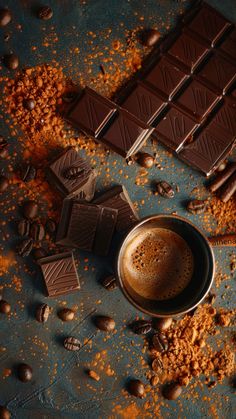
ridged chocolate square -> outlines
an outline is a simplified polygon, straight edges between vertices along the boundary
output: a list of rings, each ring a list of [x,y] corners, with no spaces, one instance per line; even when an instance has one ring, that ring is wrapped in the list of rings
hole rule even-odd
[[[80,288],[79,280],[74,260],[73,253],[68,252],[50,256],[40,259],[39,262],[43,275],[49,297],[55,297],[73,292],[74,292]]]
[[[93,252],[98,255],[105,256],[108,254],[110,248],[111,242],[117,221],[118,211],[119,210],[115,209],[104,207],[100,207],[100,216],[99,221],[97,225],[97,228],[93,246]]]
[[[223,105],[221,107],[213,117],[209,125],[212,131],[217,133],[217,136],[224,138],[228,143],[233,142],[236,137],[236,102],[230,100],[225,98]]]
[[[231,59],[236,60],[236,41],[235,41],[229,37],[227,37],[225,41],[221,44],[220,49],[223,53],[227,54]]]

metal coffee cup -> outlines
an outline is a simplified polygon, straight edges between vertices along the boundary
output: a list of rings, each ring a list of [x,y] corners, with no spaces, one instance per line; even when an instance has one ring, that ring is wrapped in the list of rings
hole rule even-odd
[[[135,225],[127,234],[122,243],[118,253],[116,267],[116,274],[119,285],[124,295],[133,306],[147,314],[154,317],[168,317],[186,313],[194,309],[201,303],[208,293],[212,285],[215,271],[215,262],[213,250],[206,236],[193,224],[189,221],[179,216],[161,214],[148,217],[145,218]],[[138,231],[144,229],[157,228],[162,228],[173,231],[183,238],[191,250],[193,255],[194,263],[193,274],[191,280],[183,291],[175,297],[166,300],[148,299],[140,295],[131,287],[124,274],[125,267],[123,263],[125,254],[127,247],[131,242],[134,236],[138,235]]]

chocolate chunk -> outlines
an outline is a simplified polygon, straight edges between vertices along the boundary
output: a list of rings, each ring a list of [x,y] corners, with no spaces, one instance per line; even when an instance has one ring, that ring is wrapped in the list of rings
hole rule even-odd
[[[234,172],[231,176],[226,182],[223,186],[221,190],[219,195],[220,199],[224,202],[228,202],[229,199],[233,196],[236,191],[236,172]]]
[[[144,335],[149,333],[152,329],[152,326],[151,321],[147,320],[137,320],[139,321],[135,321],[132,325],[132,329],[136,334],[140,335],[144,334]]]
[[[21,176],[23,181],[27,183],[35,179],[36,175],[36,171],[35,167],[29,164],[22,169],[22,171]]]
[[[119,210],[118,211],[118,215],[116,227],[117,231],[124,231],[131,227],[139,218],[135,209],[128,195],[128,193],[124,186],[118,185],[109,190],[99,197],[93,201],[94,203],[100,205]]]
[[[0,193],[2,193],[6,191],[9,185],[9,181],[7,177],[2,175],[0,177]]]
[[[132,380],[129,382],[128,389],[130,394],[136,397],[143,398],[145,394],[145,390],[144,385],[140,380],[134,379],[136,380]]]
[[[161,36],[160,32],[155,29],[148,29],[144,31],[141,36],[141,41],[144,46],[146,46],[151,47],[155,45],[160,38]]]
[[[10,10],[5,8],[1,8],[3,9],[0,9],[0,27],[3,27],[7,25],[11,22],[12,18],[12,16]]]
[[[116,279],[114,276],[115,275],[111,275],[107,276],[107,277],[103,279],[102,283],[103,287],[109,291],[116,289],[118,287]]]
[[[217,175],[213,182],[210,185],[209,190],[212,192],[216,192],[231,176],[235,171],[236,173],[236,163],[230,163],[225,169],[224,171]]]
[[[18,254],[23,257],[25,257],[29,255],[31,253],[33,245],[33,240],[31,239],[26,239],[19,244],[17,248]]]
[[[178,398],[182,392],[182,388],[179,384],[175,383],[171,383],[173,384],[168,385],[164,388],[163,395],[166,399],[170,400],[174,400]]]
[[[195,214],[199,214],[204,213],[207,207],[207,201],[203,200],[191,200],[193,201],[189,201],[187,205],[187,209],[190,213]]]
[[[23,206],[23,215],[28,219],[32,219],[36,217],[38,212],[38,206],[36,202],[32,200],[25,202]]]
[[[68,252],[46,257],[39,260],[39,264],[41,267],[45,283],[47,288],[47,292],[49,297],[56,297],[64,294],[68,294],[77,290],[80,288],[78,275],[77,272],[73,255],[71,252]]]
[[[47,304],[43,304],[39,306],[36,311],[36,320],[41,323],[43,323],[47,322],[50,312],[50,308]]]
[[[30,231],[30,222],[28,220],[24,219],[22,221],[21,219],[19,223],[18,224],[18,234],[23,237],[26,236],[28,236]]]
[[[69,351],[78,351],[81,347],[82,346],[80,341],[76,338],[74,337],[67,337],[64,341],[64,347]]]
[[[31,224],[30,231],[30,236],[33,240],[38,241],[42,241],[45,236],[45,231],[43,225],[39,223],[35,222]]]
[[[162,181],[157,183],[156,187],[158,194],[166,198],[172,199],[174,196],[174,191],[171,185],[165,181]]]
[[[31,381],[33,373],[32,367],[27,364],[22,363],[22,364],[19,365],[17,369],[17,372],[19,380],[25,383]]]
[[[17,55],[13,53],[9,54],[4,56],[4,62],[7,68],[11,70],[16,70],[18,68],[19,64],[19,60]]]
[[[110,332],[114,330],[115,328],[115,322],[111,317],[105,316],[97,316],[95,319],[95,324],[97,328],[103,331]]]
[[[42,20],[48,20],[52,18],[53,14],[53,13],[52,9],[48,6],[43,6],[39,9],[38,14],[38,18]]]
[[[0,313],[5,314],[9,314],[11,310],[11,306],[10,305],[7,301],[3,300],[0,300]]]

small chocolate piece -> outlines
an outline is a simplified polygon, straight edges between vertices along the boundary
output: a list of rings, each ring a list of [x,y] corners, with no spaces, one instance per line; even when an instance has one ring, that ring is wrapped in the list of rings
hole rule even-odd
[[[28,219],[32,219],[36,217],[38,212],[38,206],[36,202],[32,200],[25,202],[23,206],[23,215]]]
[[[19,244],[17,248],[18,254],[22,257],[27,257],[31,253],[33,246],[33,240],[31,238],[23,241]]]
[[[38,241],[39,241],[43,240],[45,236],[45,232],[44,227],[42,224],[35,222],[33,222],[30,228],[30,236],[33,240]]]
[[[4,62],[7,68],[11,70],[14,70],[18,68],[19,64],[19,60],[17,55],[13,53],[9,54],[4,56]]]
[[[96,204],[119,210],[118,211],[118,215],[116,227],[117,231],[121,232],[126,230],[132,226],[139,218],[135,209],[130,199],[127,191],[124,186],[118,185],[109,190],[99,197],[93,201]]]
[[[36,261],[47,256],[47,253],[45,249],[41,248],[36,248],[35,250],[34,248],[33,255],[33,256]]]
[[[9,181],[8,178],[2,175],[0,177],[0,193],[2,193],[6,191],[9,185]]]
[[[231,176],[235,171],[236,173],[236,163],[230,163],[225,169],[224,171],[217,175],[213,182],[211,184],[209,188],[210,192],[216,192]]]
[[[147,334],[152,330],[152,326],[151,321],[147,320],[140,320],[136,321],[132,324],[132,328],[133,332],[139,335],[143,335]]]
[[[81,347],[81,343],[77,338],[73,337],[67,337],[64,341],[64,346],[66,350],[71,351],[78,351]]]
[[[231,197],[233,196],[236,191],[236,173],[235,171],[222,187],[219,195],[220,199],[224,202],[228,202]]]
[[[1,8],[3,9],[0,9],[0,27],[3,27],[7,25],[11,22],[12,18],[12,16],[10,10],[5,8]]]
[[[54,220],[50,219],[49,218],[46,222],[45,229],[46,227],[46,231],[50,234],[54,234],[56,232],[57,226]]]
[[[33,373],[33,371],[31,367],[27,364],[26,364],[23,363],[18,366],[17,372],[19,380],[25,383],[31,381]]]
[[[166,198],[172,199],[173,198],[175,194],[173,189],[171,185],[165,181],[162,181],[157,183],[156,187],[158,194]]]
[[[11,310],[11,306],[10,305],[7,301],[3,300],[0,300],[0,313],[5,314],[9,314]]]
[[[65,308],[61,309],[58,313],[58,317],[64,322],[68,322],[73,320],[75,315],[74,311],[68,308]]]
[[[54,297],[73,292],[80,288],[78,276],[74,260],[73,253],[67,252],[68,253],[63,253],[52,256],[50,256],[40,259],[38,262],[41,267],[47,289],[48,295],[50,297]]]
[[[118,287],[116,279],[114,275],[111,275],[107,276],[107,277],[103,279],[102,283],[103,287],[109,291],[111,291],[117,288]]]
[[[48,20],[52,18],[53,14],[53,13],[52,9],[48,6],[43,6],[39,9],[38,14],[38,18],[42,20]]]
[[[138,158],[138,162],[142,167],[147,168],[151,168],[153,166],[154,162],[154,157],[147,153],[139,153]]]
[[[155,350],[159,352],[163,352],[167,350],[168,348],[168,342],[164,334],[162,333],[155,333],[152,338],[152,344]]]
[[[5,158],[7,155],[7,150],[8,144],[6,140],[0,135],[0,156],[1,158]]]
[[[50,308],[47,304],[43,304],[39,306],[36,311],[36,320],[41,323],[43,323],[47,322],[50,312]]]
[[[207,207],[207,202],[204,200],[196,200],[198,199],[190,201],[189,201],[187,205],[187,211],[193,214],[199,214],[204,213]]]
[[[103,331],[110,332],[114,330],[115,328],[115,321],[111,317],[105,316],[97,316],[95,319],[95,324],[97,328]]]
[[[160,32],[159,32],[155,29],[146,29],[141,36],[141,40],[143,45],[146,46],[151,47],[155,45],[160,38],[161,36]]]
[[[9,411],[6,407],[2,406],[0,406],[0,419],[10,419],[11,417],[11,415]]]
[[[36,175],[36,171],[35,167],[29,164],[27,164],[27,165],[23,167],[21,174],[22,180],[27,183],[35,179]]]
[[[179,384],[175,383],[173,383],[171,384],[166,386],[163,391],[163,395],[166,399],[170,400],[174,400],[178,398],[182,392],[182,388]]]
[[[128,389],[130,394],[136,397],[143,398],[145,394],[145,390],[144,385],[140,380],[134,379],[136,380],[132,380],[129,382]]]
[[[173,319],[169,317],[165,317],[167,318],[158,318],[153,321],[153,327],[157,330],[161,332],[163,332],[167,330],[171,325],[173,321]]]
[[[30,222],[28,220],[24,219],[22,219],[18,224],[17,230],[18,228],[18,234],[23,237],[28,236],[30,231]]]
[[[30,111],[32,111],[35,107],[36,104],[34,99],[27,99],[23,102],[25,109],[26,109]]]

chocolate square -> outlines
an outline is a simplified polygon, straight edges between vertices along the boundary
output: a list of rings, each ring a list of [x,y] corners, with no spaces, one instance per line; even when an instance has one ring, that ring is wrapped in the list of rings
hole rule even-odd
[[[86,87],[76,103],[74,103],[71,108],[67,114],[66,119],[71,122],[74,127],[81,130],[85,132],[85,134],[90,135],[96,138],[101,132],[116,111],[116,105],[109,100],[95,92],[95,91],[87,87]]]
[[[141,82],[138,82],[132,91],[126,99],[122,104],[122,107],[127,110],[138,118],[145,123],[151,124],[157,116],[166,105],[167,101],[160,97],[151,89],[148,86]]]
[[[80,288],[79,280],[74,260],[73,253],[69,252],[59,254],[50,256],[40,259],[38,263],[40,264],[49,297],[55,297],[73,292],[74,292]]]
[[[62,196],[67,197],[77,196],[81,199],[91,200],[93,198],[95,187],[96,172],[91,168],[87,160],[83,159],[79,154],[73,147],[69,147],[61,154],[49,165],[48,172],[48,180],[52,185],[58,189]],[[70,176],[68,172],[72,169],[78,170],[78,173]]]
[[[177,60],[183,65],[185,66],[188,72],[193,72],[199,64],[207,54],[209,50],[209,48],[195,39],[185,32],[181,34],[168,50],[168,54]]]
[[[172,106],[168,111],[163,117],[157,125],[152,135],[157,138],[160,142],[172,150],[178,152],[183,145],[191,136],[198,126],[198,124],[186,115],[174,108]]]
[[[236,137],[236,103],[227,98],[226,97],[223,104],[221,107],[213,117],[209,125],[209,127],[211,127],[212,132],[216,132],[218,136],[219,136],[225,139],[225,141],[229,142],[233,142]]]
[[[236,60],[236,42],[232,39],[229,37],[221,44],[220,49],[223,53],[227,54],[231,59]]]
[[[225,94],[230,87],[236,79],[236,65],[234,65],[229,61],[225,58],[220,55],[215,53],[211,57],[204,66],[198,74],[199,78],[207,83],[207,85],[219,94]]]
[[[220,99],[218,96],[204,85],[197,81],[193,79],[191,82],[181,94],[176,101],[176,104],[190,115],[191,117],[200,122],[207,116],[217,103]]]

